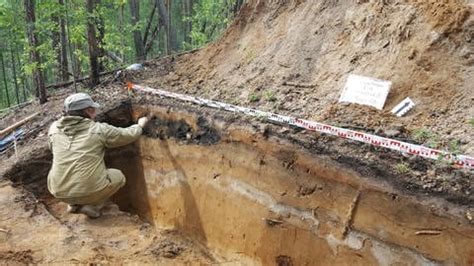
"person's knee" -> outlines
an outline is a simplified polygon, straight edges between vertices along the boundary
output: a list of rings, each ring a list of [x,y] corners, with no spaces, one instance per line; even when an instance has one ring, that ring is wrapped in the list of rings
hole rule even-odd
[[[107,169],[108,175],[111,182],[113,186],[122,187],[125,185],[126,181],[126,179],[124,175],[120,170],[111,168],[112,169]]]

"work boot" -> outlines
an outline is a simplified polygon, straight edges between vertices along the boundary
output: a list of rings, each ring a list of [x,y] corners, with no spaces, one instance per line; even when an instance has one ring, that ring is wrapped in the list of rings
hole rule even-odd
[[[94,205],[84,205],[80,208],[79,212],[84,214],[88,216],[88,217],[93,219],[101,216],[100,208]]]
[[[81,206],[82,205],[74,204],[68,204],[66,212],[67,211],[69,213],[78,213]]]

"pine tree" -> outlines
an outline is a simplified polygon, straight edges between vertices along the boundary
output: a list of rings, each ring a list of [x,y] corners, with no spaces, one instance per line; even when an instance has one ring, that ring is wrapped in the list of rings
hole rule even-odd
[[[39,44],[38,41],[35,28],[35,20],[36,22],[35,13],[35,0],[24,0],[24,4],[26,17],[27,29],[27,36],[29,41],[30,49],[30,59],[35,65],[33,72],[34,81],[40,103],[45,103],[47,100],[46,88],[45,86],[43,73],[41,69],[41,59],[37,49]]]

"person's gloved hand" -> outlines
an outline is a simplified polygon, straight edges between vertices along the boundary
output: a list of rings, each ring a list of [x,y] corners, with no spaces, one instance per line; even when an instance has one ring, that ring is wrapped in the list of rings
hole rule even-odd
[[[148,122],[150,120],[146,117],[141,117],[140,119],[139,117],[137,124],[142,128],[144,128]]]

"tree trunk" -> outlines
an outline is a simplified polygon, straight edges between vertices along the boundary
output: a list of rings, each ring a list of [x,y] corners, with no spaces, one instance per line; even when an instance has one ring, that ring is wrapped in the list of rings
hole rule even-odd
[[[38,41],[35,30],[35,0],[24,0],[24,4],[26,16],[27,30],[28,39],[30,47],[30,58],[36,65],[33,71],[34,80],[37,91],[38,96],[41,104],[46,102],[47,100],[46,90],[44,82],[44,78],[43,74],[41,70],[41,60],[39,52],[37,51]]]
[[[181,7],[181,17],[184,18],[187,16],[186,9],[186,0],[182,0]],[[187,23],[182,19],[181,18],[182,22],[181,26],[183,35],[183,41],[186,41],[186,25]]]
[[[165,28],[166,42],[166,53],[169,54],[174,50],[175,50],[176,44],[176,31],[171,27],[171,23],[169,14],[168,9],[165,5],[163,1],[164,0],[156,0],[160,17]]]
[[[77,64],[75,61],[75,57],[73,53],[72,45],[70,39],[70,29],[68,9],[68,5],[67,0],[64,0],[65,13],[65,17],[66,31],[68,38],[67,37],[67,42],[69,53],[69,58],[71,61],[71,67],[73,80],[74,88],[75,92],[77,92],[77,86],[76,82],[77,72]]]
[[[56,65],[56,71],[54,80],[57,82],[61,76],[61,64],[60,43],[60,33],[59,24],[60,24],[59,20],[59,16],[56,14],[52,16],[52,21],[57,25],[57,29],[54,29],[51,34],[52,36],[52,46],[55,52],[55,56],[56,62],[55,67]]]
[[[21,82],[23,86],[23,101],[26,102],[27,100],[27,90],[28,92],[27,83],[27,78],[24,71],[20,71],[20,76]],[[19,51],[17,46],[15,46],[16,56],[16,61],[20,67],[22,65],[19,53]]]
[[[66,81],[69,79],[68,66],[67,48],[68,44],[66,30],[66,22],[64,16],[61,15],[59,18],[60,36],[60,43],[59,47],[60,61],[59,60],[60,66],[60,73],[62,81]],[[58,3],[62,6],[60,7],[64,7],[64,0],[58,0]]]
[[[119,24],[119,25],[122,30],[124,23],[123,19],[124,17],[124,5],[126,5],[122,3],[120,6]],[[126,38],[120,38],[120,53],[122,61],[125,61],[125,57],[124,52],[125,45],[124,40]]]
[[[89,53],[90,71],[90,86],[93,87],[99,84],[100,80],[99,79],[99,72],[100,74],[98,58],[100,52],[99,49],[96,34],[96,30],[94,24],[94,12],[96,1],[94,0],[87,0],[87,9],[88,15],[87,26],[88,48]]]
[[[3,80],[5,88],[6,97],[8,108],[11,105],[9,96],[7,80],[4,61],[3,54],[3,52],[0,52],[0,59],[2,66]]]
[[[173,49],[171,34],[171,25],[172,21],[171,17],[170,8],[171,5],[170,0],[166,0],[166,9],[168,17],[168,27],[166,28],[166,32],[168,45],[168,49],[167,53],[168,55],[172,53]]]
[[[15,89],[15,94],[17,102],[17,104],[20,104],[20,99],[19,88],[17,80],[16,65],[12,44],[11,43],[10,49],[10,53],[12,66],[13,80],[14,85]]]
[[[184,41],[187,43],[191,43],[191,39],[190,34],[192,30],[192,20],[191,22],[192,15],[193,1],[191,0],[184,0],[185,8],[185,14],[188,19],[185,23],[185,27],[184,33],[185,31]]]
[[[157,7],[156,6],[156,1],[148,19],[146,29],[145,27],[144,35],[142,43],[143,47],[146,47],[146,45],[148,41],[148,36],[149,36],[152,23],[154,16],[156,12]],[[145,55],[146,57],[146,53],[145,51]]]
[[[141,32],[140,29],[135,28],[133,32],[133,36],[136,54],[137,59],[140,60],[144,60],[144,50]],[[130,0],[130,1],[131,22],[133,27],[136,27],[140,20],[139,11],[139,0]]]
[[[177,37],[176,28],[171,25],[173,25],[172,20],[173,22],[172,15],[172,0],[167,0],[167,5],[169,20],[169,24],[168,35],[171,37],[169,38],[170,42],[171,52],[175,52],[178,51],[179,47],[178,46]]]
[[[81,63],[80,57],[74,54],[74,56],[73,56],[76,68],[76,78],[83,76],[82,61]],[[83,44],[82,43],[78,43],[73,45],[73,51],[77,50],[81,51],[84,50]]]
[[[104,37],[105,39],[105,27],[103,18],[101,17],[99,13],[96,17],[95,25],[96,24],[97,25],[97,29],[98,33],[97,38],[99,52],[98,56],[99,66],[99,72],[105,71],[104,61],[106,54]],[[95,0],[96,2],[96,7],[100,5],[101,4],[101,0]]]

